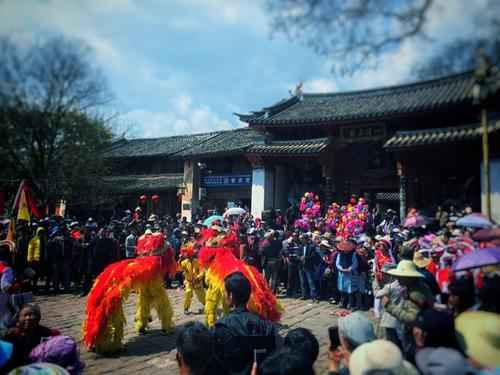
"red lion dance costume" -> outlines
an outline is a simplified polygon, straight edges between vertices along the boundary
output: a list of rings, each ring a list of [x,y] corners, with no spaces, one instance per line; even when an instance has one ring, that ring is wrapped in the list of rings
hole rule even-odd
[[[161,321],[163,332],[171,333],[176,329],[173,320],[173,309],[163,286],[163,278],[166,273],[173,277],[176,271],[176,264],[173,251],[165,240],[163,234],[147,232],[139,238],[136,250],[137,258],[125,260],[111,264],[97,277],[87,299],[86,316],[83,325],[83,334],[82,341],[87,349],[102,353],[121,350],[125,347],[122,342],[126,320],[123,309],[123,305],[133,290],[139,293],[136,317],[136,330],[141,333],[146,331],[151,307],[155,308]]]
[[[235,233],[231,231],[226,234],[216,229],[207,229],[202,232],[199,243],[203,244],[198,253],[199,263],[200,267],[206,270],[205,280],[208,285],[208,289],[206,295],[205,312],[208,326],[210,327],[214,325],[216,318],[216,311],[220,302],[225,313],[229,312],[225,303],[225,297],[224,280],[226,276],[234,272],[241,272],[250,282],[252,291],[247,307],[251,311],[265,319],[274,322],[280,321],[282,308],[276,297],[271,291],[267,283],[261,274],[252,266],[238,259],[236,255],[239,251],[239,244],[238,239]]]

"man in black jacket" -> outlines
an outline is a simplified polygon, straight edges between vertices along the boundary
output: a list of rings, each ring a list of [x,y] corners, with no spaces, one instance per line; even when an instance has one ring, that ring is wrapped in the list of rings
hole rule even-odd
[[[254,358],[254,349],[266,349],[268,354],[275,349],[275,342],[274,327],[272,323],[247,310],[246,306],[251,294],[251,286],[249,282],[241,272],[234,272],[225,278],[226,299],[228,305],[233,310],[225,317],[216,322],[213,328],[213,333],[215,341],[215,353],[218,358],[224,365],[230,374],[249,374],[251,370]]]
[[[301,235],[301,243],[299,247],[299,274],[301,283],[302,293],[301,299],[305,300],[312,297],[313,302],[318,303],[317,294],[314,282],[314,276],[316,269],[316,260],[317,256],[316,251],[316,247],[309,240],[309,236],[306,232]],[[307,295],[309,290],[310,297]]]

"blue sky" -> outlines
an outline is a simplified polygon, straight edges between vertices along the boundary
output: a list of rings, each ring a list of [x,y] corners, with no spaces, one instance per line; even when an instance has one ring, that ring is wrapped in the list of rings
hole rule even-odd
[[[92,47],[95,64],[101,68],[108,80],[115,98],[111,106],[121,114],[116,122],[117,133],[127,130],[127,137],[155,137],[227,129],[242,126],[232,112],[244,113],[269,105],[289,95],[300,77],[305,81],[304,92],[325,92],[351,90],[396,84],[409,80],[412,63],[424,60],[440,43],[477,32],[477,15],[487,10],[488,0],[436,0],[426,28],[427,35],[439,42],[431,43],[421,40],[410,40],[383,56],[375,70],[361,71],[350,77],[335,78],[329,72],[329,62],[298,43],[281,36],[270,37],[268,18],[260,0],[187,0],[179,1],[157,0],[0,0],[0,35],[9,34],[21,43],[43,36],[56,34],[79,38]]]

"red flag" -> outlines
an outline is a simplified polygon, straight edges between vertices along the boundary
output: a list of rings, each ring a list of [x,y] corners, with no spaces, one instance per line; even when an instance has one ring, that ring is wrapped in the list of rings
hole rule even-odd
[[[19,206],[21,198],[21,192],[24,191],[29,209],[30,212],[39,219],[43,219],[42,215],[37,207],[36,202],[30,189],[28,183],[24,180],[23,180],[20,185],[17,192],[15,201],[14,202],[13,211],[17,208],[19,208]]]

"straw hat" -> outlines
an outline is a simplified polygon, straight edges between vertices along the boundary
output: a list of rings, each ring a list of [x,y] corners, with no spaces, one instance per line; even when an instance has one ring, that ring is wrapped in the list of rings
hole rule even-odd
[[[342,251],[349,251],[354,249],[355,247],[356,249],[356,243],[354,239],[347,239],[337,244],[337,248]]]
[[[389,270],[387,273],[394,276],[403,277],[418,277],[423,278],[424,276],[419,272],[417,270],[415,265],[412,261],[408,260],[401,260],[398,264],[396,268],[392,270]]]
[[[413,256],[413,263],[419,268],[426,268],[431,262],[432,261],[428,258],[424,257],[422,253],[418,252],[415,252]]]
[[[370,370],[389,370],[392,374],[399,375],[416,375],[420,373],[414,366],[404,359],[400,349],[392,342],[385,340],[374,340],[374,341],[363,344],[356,348],[351,355],[349,362],[349,373],[352,375],[361,375]]]
[[[500,315],[495,313],[480,311],[468,311],[459,315],[455,320],[455,329],[458,341],[465,354],[481,365],[487,367],[493,367],[500,366]]]
[[[328,241],[326,240],[322,240],[320,244],[321,245],[326,246],[324,247],[330,248],[332,247]]]

